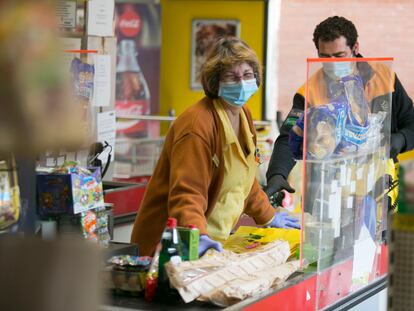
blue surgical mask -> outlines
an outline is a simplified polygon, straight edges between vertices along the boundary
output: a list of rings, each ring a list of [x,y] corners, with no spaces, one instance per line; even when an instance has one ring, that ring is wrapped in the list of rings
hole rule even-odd
[[[324,71],[330,78],[335,80],[340,79],[349,75],[353,73],[354,69],[352,63],[350,62],[327,62],[323,63],[323,69]]]
[[[244,105],[247,101],[258,89],[256,79],[249,80],[242,80],[236,83],[232,82],[220,82],[218,95],[224,99],[228,103],[232,105],[240,107]]]

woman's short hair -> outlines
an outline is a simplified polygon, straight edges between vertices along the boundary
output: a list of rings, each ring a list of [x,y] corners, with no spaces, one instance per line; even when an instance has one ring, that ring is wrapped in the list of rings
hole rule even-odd
[[[222,37],[217,40],[211,50],[201,70],[201,81],[205,94],[210,98],[217,98],[218,96],[220,76],[225,71],[237,64],[245,62],[249,64],[253,69],[257,81],[257,85],[260,86],[261,82],[261,67],[257,56],[253,49],[246,43],[242,40],[236,37]]]

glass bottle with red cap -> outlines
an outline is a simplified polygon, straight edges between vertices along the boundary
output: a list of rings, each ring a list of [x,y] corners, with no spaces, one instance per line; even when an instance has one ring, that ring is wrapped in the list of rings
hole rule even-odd
[[[167,296],[171,291],[171,290],[167,273],[166,273],[164,265],[171,260],[177,262],[182,260],[182,246],[180,238],[178,233],[177,226],[177,220],[174,218],[168,218],[165,230],[163,232],[161,241],[162,247],[159,258],[158,277],[158,284],[157,295],[163,296]]]

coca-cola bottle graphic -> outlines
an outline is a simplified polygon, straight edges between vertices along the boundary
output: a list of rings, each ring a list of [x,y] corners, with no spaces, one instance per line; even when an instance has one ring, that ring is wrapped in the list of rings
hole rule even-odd
[[[118,64],[116,70],[116,109],[117,115],[124,116],[132,116],[145,115],[150,113],[150,94],[147,83],[141,70],[137,60],[137,52],[135,42],[135,40],[125,39],[120,42],[118,49]],[[127,134],[128,136],[141,137],[146,135],[147,127],[147,122],[135,120],[131,121],[119,120],[121,122],[117,122],[117,130],[118,134]]]

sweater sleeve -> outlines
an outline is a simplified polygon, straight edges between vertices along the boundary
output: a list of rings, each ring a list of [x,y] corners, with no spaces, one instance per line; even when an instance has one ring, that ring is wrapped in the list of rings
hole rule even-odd
[[[304,98],[300,93],[296,93],[293,100],[293,104],[292,108],[287,117],[283,123],[280,129],[280,134],[277,139],[274,146],[266,175],[268,181],[273,175],[281,175],[287,178],[290,172],[296,163],[293,155],[289,148],[288,140],[289,138],[289,132],[292,127],[295,123],[304,109]]]
[[[168,211],[170,216],[176,218],[180,226],[196,225],[200,230],[200,234],[207,234],[207,223],[205,215],[208,204],[208,188],[211,180],[212,172],[212,152],[207,143],[199,136],[193,133],[189,133],[180,138],[179,141],[175,142],[171,152],[171,162],[169,186],[169,190]]]
[[[403,134],[406,140],[406,144],[405,148],[402,152],[408,151],[414,148],[414,110],[413,103],[410,97],[409,97],[397,76],[395,78],[395,82],[393,98],[393,109],[396,109],[396,116],[397,128],[398,132]]]
[[[264,225],[270,222],[273,218],[275,213],[275,209],[273,207],[270,203],[266,195],[258,183],[257,179],[255,179],[254,183],[248,196],[245,201],[245,207],[244,212],[249,216],[253,218],[258,225]]]

